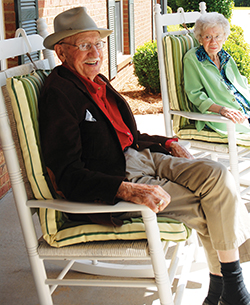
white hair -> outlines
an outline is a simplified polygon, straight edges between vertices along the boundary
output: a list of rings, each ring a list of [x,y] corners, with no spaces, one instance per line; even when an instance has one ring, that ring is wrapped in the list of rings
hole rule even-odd
[[[203,32],[207,30],[208,28],[212,28],[220,26],[224,32],[226,40],[227,39],[230,33],[230,25],[228,20],[222,14],[215,12],[208,12],[210,13],[205,13],[200,16],[196,21],[194,29],[194,33],[195,37],[199,42],[200,40]]]

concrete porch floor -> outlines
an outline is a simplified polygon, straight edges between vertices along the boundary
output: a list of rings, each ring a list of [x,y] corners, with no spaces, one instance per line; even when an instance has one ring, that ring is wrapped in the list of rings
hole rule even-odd
[[[39,304],[37,295],[23,241],[21,230],[14,203],[12,192],[10,191],[0,202],[0,245],[1,249],[0,254],[1,265],[0,272],[0,304],[5,305],[15,304],[16,305],[34,305]],[[159,301],[157,292],[151,289],[125,288],[116,288],[82,287],[59,287],[53,295],[54,305],[78,305],[82,304],[95,305],[147,305],[151,304],[158,305]],[[203,250],[200,246],[199,251],[198,260],[192,264],[192,268],[188,278],[188,283],[184,295],[182,305],[201,305],[207,293],[208,285],[208,270]],[[163,115],[156,115],[149,117],[147,116],[136,116],[139,128],[143,132],[148,132],[152,134],[164,134]],[[250,262],[242,265],[245,282],[250,292]],[[51,275],[58,273],[58,268],[48,263],[48,273]],[[41,231],[37,220],[36,221],[38,233]],[[84,277],[88,278],[92,278],[92,276],[85,274]],[[144,123],[147,117],[147,124]]]

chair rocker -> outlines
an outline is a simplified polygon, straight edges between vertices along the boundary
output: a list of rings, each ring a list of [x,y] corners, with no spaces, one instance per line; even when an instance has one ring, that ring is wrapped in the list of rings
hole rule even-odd
[[[184,12],[183,8],[179,8],[177,13],[165,14],[161,14],[161,8],[159,4],[155,4],[155,19],[157,43],[161,90],[166,133],[171,138],[174,134],[181,139],[190,141],[191,148],[199,150],[197,156],[202,157],[210,155],[211,159],[217,161],[219,156],[229,159],[229,168],[234,177],[240,192],[240,184],[244,187],[241,191],[241,197],[250,190],[250,180],[243,177],[250,171],[250,160],[246,155],[250,153],[248,148],[240,146],[246,143],[250,147],[250,142],[239,140],[236,136],[234,123],[230,120],[215,114],[203,114],[192,111],[192,104],[188,99],[185,92],[184,87],[182,64],[183,57],[188,50],[199,45],[198,41],[193,37],[192,30],[187,30],[171,32],[164,30],[169,26],[186,24],[187,23],[194,23],[201,15],[206,13],[206,6],[205,2],[200,2],[200,12]],[[200,133],[196,130],[194,122],[196,120],[226,123],[227,127],[227,137],[222,138],[219,134],[213,131],[202,130]]]
[[[29,63],[0,72],[0,80],[2,89],[0,93],[0,141],[4,154],[10,178],[15,202],[38,295],[39,303],[43,305],[53,305],[52,294],[58,285],[117,287],[157,287],[161,304],[167,305],[180,304],[193,258],[196,243],[189,238],[191,231],[182,224],[171,220],[157,223],[156,215],[148,207],[127,202],[120,202],[113,206],[94,203],[87,203],[69,202],[56,197],[50,187],[41,157],[37,117],[37,100],[42,86],[49,72],[54,66],[53,52],[43,49],[43,38],[39,35],[26,36],[24,30],[18,30],[18,37],[0,41],[0,61],[5,59],[35,51],[43,50],[44,59],[34,63]],[[124,211],[140,211],[143,219],[133,223],[129,223],[118,229],[97,225],[81,225],[70,228],[62,213],[107,213]],[[123,281],[117,278],[75,279],[64,278],[70,269],[85,273],[124,277]],[[44,260],[52,260],[64,268],[56,279],[47,278]],[[179,262],[185,256],[175,295],[171,292],[171,286],[174,279]],[[44,237],[37,236],[35,229],[32,214],[38,213]],[[142,260],[147,264],[141,265],[126,265],[123,261]],[[38,23],[41,34],[46,35],[44,22],[40,19]],[[169,258],[168,249],[175,244],[173,256]],[[114,264],[113,261],[122,261],[122,264]],[[139,234],[133,234],[136,227]],[[160,239],[173,240],[166,241]]]

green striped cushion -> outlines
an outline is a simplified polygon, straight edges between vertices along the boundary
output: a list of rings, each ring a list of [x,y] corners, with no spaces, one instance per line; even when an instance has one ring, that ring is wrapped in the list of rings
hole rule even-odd
[[[10,78],[6,80],[6,84],[15,118],[17,130],[26,172],[35,199],[52,199],[57,197],[51,185],[46,169],[41,160],[40,155],[41,151],[40,144],[38,126],[38,100],[40,92],[49,71],[37,71],[32,74]],[[39,213],[42,230],[45,240],[50,241],[50,235],[56,234],[64,222],[64,217],[63,213],[49,209],[40,209]]]
[[[38,124],[38,98],[46,76],[44,72],[39,71],[33,74],[25,76],[9,78],[6,84],[11,100],[17,126],[18,133],[27,175],[29,179],[34,196],[37,199],[44,199],[53,198],[47,184],[45,170],[40,158],[40,146]]]
[[[58,198],[52,186],[45,167],[42,161],[39,135],[38,128],[38,107],[37,103],[40,92],[49,71],[37,71],[31,74],[7,79],[7,86],[16,122],[19,139],[26,170],[35,199],[47,199]],[[142,239],[146,238],[144,224],[140,218],[129,221],[125,221],[124,225],[120,227],[116,227],[92,224],[84,224],[77,222],[69,222],[64,213],[54,210],[41,208],[39,211],[39,216],[44,239],[52,246],[59,247],[83,242],[120,239],[128,240]],[[171,240],[178,241],[187,239],[191,231],[183,224],[169,219],[159,218],[158,221],[161,233],[161,238],[165,240]]]
[[[184,88],[183,69],[183,57],[188,50],[199,45],[198,41],[194,37],[192,33],[182,35],[168,35],[163,38],[164,51],[166,69],[166,73],[170,105],[171,110],[179,110],[191,112],[193,111],[193,106],[186,96]],[[174,115],[173,120],[173,128],[175,133],[179,138],[187,140],[192,140],[190,139],[219,143],[228,143],[227,137],[205,128],[201,131],[199,133],[195,127],[195,122],[180,116]],[[237,134],[237,144],[242,145],[249,145],[250,137],[243,134]]]
[[[68,222],[65,222],[62,228],[54,236],[50,238],[50,245],[56,247],[60,247],[74,244],[83,242],[87,242],[109,240],[133,240],[146,239],[145,227],[142,218],[136,218],[129,220],[125,220],[123,225],[120,227],[115,227],[102,225],[92,224],[81,224],[77,223],[73,224]],[[160,232],[161,239],[163,240],[180,241],[185,240],[191,235],[191,230],[182,223],[168,218],[159,217],[157,219]]]

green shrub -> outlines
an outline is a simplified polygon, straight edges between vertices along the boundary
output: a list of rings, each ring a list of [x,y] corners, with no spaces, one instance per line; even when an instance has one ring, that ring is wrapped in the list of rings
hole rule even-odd
[[[235,6],[236,7],[250,7],[250,5],[249,0],[234,0]]]
[[[134,73],[138,78],[139,84],[143,86],[148,90],[154,93],[160,93],[159,71],[158,66],[158,62],[157,45],[156,41],[152,42],[150,41],[141,46],[137,48],[133,58],[134,68]]]
[[[176,3],[176,0],[168,0],[167,3],[168,6],[170,6],[173,12],[177,12],[178,7]]]
[[[232,0],[206,0],[205,3],[206,1],[207,12],[218,12],[224,15],[226,18],[230,18],[232,14],[232,10],[234,5],[234,1]],[[184,11],[197,11],[199,10],[199,6],[200,0],[171,0],[167,2],[170,7],[171,7],[173,11],[176,11],[178,7],[183,7]]]
[[[169,6],[167,6],[167,12],[168,14],[172,14],[173,12],[171,7]]]
[[[232,25],[231,28],[231,32],[228,38],[223,47],[225,51],[227,51],[234,59],[236,63],[241,74],[247,77],[249,84],[250,82],[250,48],[249,44],[246,43],[244,39],[243,29],[242,28],[238,26]]]

